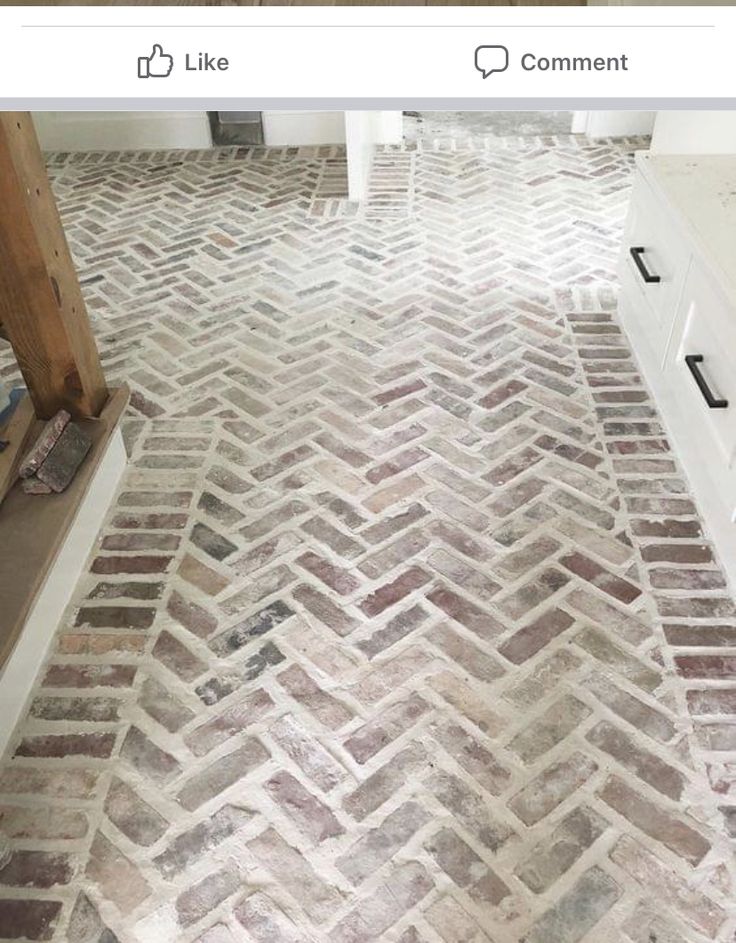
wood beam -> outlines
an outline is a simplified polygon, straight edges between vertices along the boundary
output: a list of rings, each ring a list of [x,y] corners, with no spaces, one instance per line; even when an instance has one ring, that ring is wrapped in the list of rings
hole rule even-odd
[[[0,112],[0,300],[0,323],[13,348],[38,417],[47,420],[60,409],[65,408],[77,419],[99,416],[109,396],[84,301],[29,113]]]

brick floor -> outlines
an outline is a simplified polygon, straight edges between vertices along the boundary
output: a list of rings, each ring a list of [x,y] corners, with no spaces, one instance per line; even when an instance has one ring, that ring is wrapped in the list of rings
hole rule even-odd
[[[131,466],[0,773],[0,827],[12,840],[14,855],[0,873],[0,938],[105,943],[369,943],[733,941],[736,813],[736,616],[681,472],[615,318],[615,259],[628,192],[632,142],[585,144],[570,138],[488,138],[430,139],[381,153],[368,205],[356,212],[330,189],[343,155],[331,148],[52,157],[52,174],[110,375],[129,379],[135,392],[125,428]]]

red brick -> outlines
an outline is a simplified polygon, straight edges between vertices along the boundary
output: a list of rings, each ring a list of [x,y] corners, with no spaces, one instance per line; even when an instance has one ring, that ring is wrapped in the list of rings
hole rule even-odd
[[[79,733],[75,734],[66,734],[24,737],[15,752],[16,756],[43,758],[65,758],[77,756],[84,756],[103,759],[111,755],[115,742],[116,737],[114,733]]]
[[[675,657],[675,664],[680,674],[687,678],[696,678],[720,680],[732,680],[736,675],[736,655],[687,655]]]
[[[560,563],[581,578],[620,601],[627,604],[632,602],[641,595],[641,589],[627,581],[611,573],[591,559],[578,552],[573,552],[561,558]]]
[[[48,889],[58,885],[68,885],[72,879],[73,871],[70,856],[64,853],[40,851],[30,851],[18,849],[13,852],[7,864],[0,869],[0,885],[12,887],[26,887],[38,889]]]
[[[657,756],[637,745],[635,741],[622,731],[605,721],[600,721],[587,735],[587,740],[617,760],[625,768],[646,782],[656,790],[674,800],[679,800],[685,787],[686,780],[682,773],[662,760]]]
[[[530,826],[541,820],[591,777],[597,769],[597,764],[590,758],[576,751],[567,758],[548,767],[513,796],[508,804],[511,809],[525,824]]]
[[[451,617],[481,637],[490,639],[505,631],[505,627],[495,618],[461,596],[444,587],[440,587],[427,593],[427,599]]]
[[[358,763],[363,764],[415,724],[429,709],[429,705],[417,694],[412,694],[409,698],[384,709],[375,719],[370,720],[359,728],[345,743],[345,747]]]
[[[360,603],[360,608],[368,617],[374,617],[398,602],[410,593],[424,585],[431,580],[430,575],[420,568],[415,566],[406,570],[392,581],[377,589]]]
[[[81,626],[86,625],[96,628],[132,628],[142,630],[152,627],[156,613],[156,609],[144,607],[104,606],[102,607],[84,607],[79,610],[74,625]]]
[[[644,546],[641,551],[642,557],[645,562],[667,562],[688,564],[709,563],[713,561],[712,552],[709,546],[700,544],[671,543],[669,544],[652,544]]]
[[[510,398],[517,396],[527,388],[526,384],[518,380],[510,380],[500,385],[488,393],[478,401],[479,405],[487,409],[494,409]]]
[[[137,672],[136,666],[115,664],[51,664],[47,670],[42,683],[44,687],[79,688],[106,687],[126,688],[132,686]]]
[[[346,569],[331,563],[326,559],[310,551],[297,558],[295,562],[318,578],[330,588],[341,595],[348,595],[358,589],[360,585],[359,581]]]
[[[673,852],[696,866],[710,850],[710,843],[693,827],[635,791],[617,776],[610,776],[598,794],[601,798],[630,822],[652,838],[670,848]]]
[[[521,664],[539,651],[574,623],[574,619],[567,613],[559,609],[551,609],[515,633],[498,648],[499,653],[515,664]]]
[[[163,573],[167,571],[172,560],[172,556],[144,555],[118,556],[110,556],[98,557],[93,560],[90,571],[97,574],[140,574]]]
[[[62,902],[34,899],[0,899],[0,936],[9,940],[18,940],[47,941],[52,939],[56,925],[62,909]]]

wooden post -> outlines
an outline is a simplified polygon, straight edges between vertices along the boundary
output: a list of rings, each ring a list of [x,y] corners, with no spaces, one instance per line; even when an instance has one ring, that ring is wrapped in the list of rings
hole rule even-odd
[[[13,348],[38,418],[48,419],[63,407],[78,419],[98,416],[107,400],[108,393],[86,309],[30,115],[26,113],[0,112],[0,324]]]

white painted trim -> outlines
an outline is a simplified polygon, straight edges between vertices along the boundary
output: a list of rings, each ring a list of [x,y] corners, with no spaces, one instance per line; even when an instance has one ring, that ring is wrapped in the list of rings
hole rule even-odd
[[[270,146],[295,146],[341,144],[345,142],[345,111],[263,111],[262,116],[264,143]]]
[[[394,111],[346,111],[345,116],[346,144],[349,200],[360,201],[367,197],[370,174],[376,145],[400,143],[403,139],[403,113]]]
[[[57,628],[71,599],[123,474],[127,461],[122,435],[119,429],[112,436],[66,539],[30,613],[20,638],[0,675],[0,716],[3,720],[0,730],[0,756],[13,737],[18,720],[24,715],[26,705]]]
[[[140,149],[196,149],[212,147],[212,139],[207,112],[182,111],[178,112],[37,112],[32,115],[42,148],[47,151],[110,151]]]
[[[586,132],[589,112],[587,111],[573,111],[572,113],[571,134],[582,134]]]

